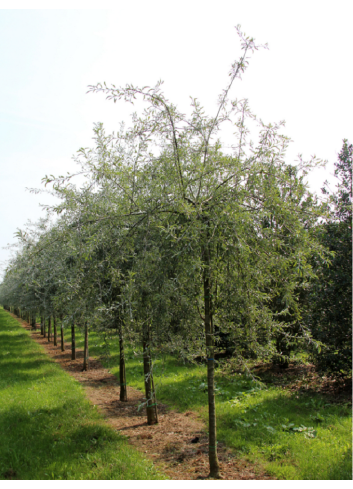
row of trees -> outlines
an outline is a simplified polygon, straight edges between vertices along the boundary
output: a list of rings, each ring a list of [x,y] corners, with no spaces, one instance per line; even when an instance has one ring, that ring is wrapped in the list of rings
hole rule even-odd
[[[258,48],[253,39],[245,36],[237,29],[242,45],[242,56],[231,67],[229,85],[220,94],[216,116],[207,117],[196,98],[191,100],[192,116],[186,117],[163,95],[160,82],[153,88],[128,86],[121,88],[99,84],[90,88],[90,92],[103,92],[110,100],[132,102],[139,97],[146,103],[141,115],[133,114],[131,127],[121,126],[117,133],[107,134],[102,124],[94,125],[95,147],[79,150],[76,160],[80,168],[77,173],[58,177],[48,176],[43,179],[60,201],[48,211],[48,217],[18,233],[20,249],[9,265],[0,292],[0,303],[31,316],[40,315],[43,335],[47,321],[53,318],[55,339],[57,324],[71,327],[74,354],[75,325],[82,327],[85,333],[84,368],[88,368],[88,336],[90,328],[103,332],[115,330],[119,335],[121,400],[127,400],[124,348],[126,340],[137,352],[137,344],[142,346],[147,420],[150,425],[158,422],[156,396],[153,379],[153,356],[164,350],[191,360],[202,355],[207,365],[209,417],[209,447],[210,477],[220,476],[217,449],[215,395],[214,391],[216,331],[228,336],[235,356],[244,363],[249,355],[259,358],[274,358],[285,364],[294,343],[303,342],[319,345],[303,320],[303,309],[317,272],[315,263],[326,266],[332,257],[317,230],[319,218],[325,214],[325,209],[308,190],[304,180],[308,171],[319,163],[316,159],[291,165],[284,163],[289,139],[281,134],[282,124],[267,125],[251,113],[246,100],[228,100],[229,91],[247,67],[249,54]],[[219,138],[222,124],[232,124],[235,144],[226,149]],[[257,144],[250,140],[250,126],[256,124]],[[85,181],[78,186],[73,184],[75,175]],[[322,324],[311,315],[312,324]]]

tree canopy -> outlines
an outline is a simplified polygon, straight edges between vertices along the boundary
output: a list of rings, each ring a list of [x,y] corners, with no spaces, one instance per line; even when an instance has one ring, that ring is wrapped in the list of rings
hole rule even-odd
[[[352,163],[353,145],[344,139],[342,148],[335,166],[335,175],[338,180],[336,193],[331,193],[326,182],[322,192],[329,196],[329,218],[318,227],[316,231],[319,240],[333,255],[330,265],[328,266],[319,260],[314,263],[315,272],[317,276],[311,286],[307,321],[315,337],[324,344],[322,350],[316,353],[316,359],[319,366],[324,371],[340,375],[346,375],[352,372]]]

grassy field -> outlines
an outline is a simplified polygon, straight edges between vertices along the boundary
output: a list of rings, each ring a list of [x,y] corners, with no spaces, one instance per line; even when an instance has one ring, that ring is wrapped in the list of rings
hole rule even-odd
[[[219,369],[216,374],[217,392],[217,427],[219,440],[234,448],[239,456],[259,462],[272,474],[280,479],[313,480],[348,480],[352,478],[352,441],[351,406],[347,403],[338,405],[320,394],[299,391],[291,392],[283,386],[273,386],[254,381],[243,374],[225,374]],[[197,411],[207,420],[206,366],[186,365],[171,356],[154,361],[154,371],[158,399],[182,411],[191,410]],[[127,383],[133,387],[143,390],[143,368],[142,359],[129,351],[127,357]],[[110,359],[104,363],[118,377],[119,370],[118,341],[113,339],[109,341]],[[92,332],[90,343],[90,351],[92,355],[99,356],[106,350],[105,342]],[[77,333],[77,347],[83,348],[83,337]]]
[[[133,479],[137,480],[166,478],[154,468],[151,462],[129,446],[124,438],[104,423],[102,418],[85,398],[83,391],[79,384],[67,374],[45,354],[43,349],[32,340],[27,332],[6,312],[0,307],[0,479],[95,479]]]

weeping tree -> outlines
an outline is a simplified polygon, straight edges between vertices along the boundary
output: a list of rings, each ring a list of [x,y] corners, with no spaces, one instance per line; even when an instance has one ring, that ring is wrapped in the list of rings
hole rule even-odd
[[[192,113],[188,118],[163,96],[160,82],[154,88],[129,86],[118,88],[100,84],[90,87],[90,92],[103,92],[109,100],[133,102],[140,95],[146,103],[145,111],[140,117],[133,115],[133,127],[114,136],[106,136],[102,125],[96,125],[97,150],[94,169],[92,153],[82,152],[98,181],[105,181],[119,193],[125,214],[134,219],[134,225],[144,227],[147,219],[155,219],[160,230],[159,241],[172,238],[174,248],[180,259],[191,254],[193,275],[190,279],[194,285],[193,303],[203,322],[207,362],[209,409],[209,447],[210,477],[220,477],[217,447],[214,378],[215,373],[214,350],[214,326],[216,320],[222,329],[235,331],[244,326],[254,344],[263,346],[265,333],[267,349],[271,348],[273,330],[286,332],[282,318],[290,302],[296,303],[297,299],[294,283],[299,276],[308,277],[313,273],[308,259],[313,253],[322,254],[323,249],[305,228],[306,221],[321,212],[308,192],[303,179],[292,180],[285,159],[289,139],[281,134],[283,123],[266,125],[251,113],[246,100],[229,100],[229,93],[235,81],[241,77],[247,67],[249,54],[258,48],[253,39],[245,36],[238,29],[243,51],[241,57],[231,67],[229,84],[220,95],[215,117],[207,117],[197,99],[192,99]],[[235,135],[231,151],[225,150],[218,137],[223,123],[233,123]],[[278,284],[288,281],[285,290],[286,300],[279,311],[273,312],[269,304],[282,290]],[[303,174],[320,162],[314,158],[309,162],[298,161],[296,172]],[[129,144],[136,149],[133,163],[126,162],[126,154],[120,149]],[[250,124],[255,124],[258,135],[256,144],[249,141]],[[238,285],[237,293],[229,294],[233,281]],[[302,336],[310,335],[301,323]],[[283,198],[290,188],[292,199]],[[150,291],[145,290],[142,295],[145,301]],[[288,233],[295,238],[288,242]]]
[[[298,292],[313,274],[310,258],[314,255],[324,259],[324,249],[308,229],[308,223],[320,215],[321,210],[306,188],[303,175],[319,162],[315,159],[288,166],[284,157],[290,139],[281,134],[283,124],[266,124],[251,113],[246,100],[229,100],[229,94],[236,80],[241,78],[248,64],[249,54],[258,48],[254,40],[242,34],[238,28],[243,54],[231,67],[229,84],[220,94],[215,116],[208,118],[197,99],[192,99],[190,117],[183,114],[163,95],[160,82],[154,88],[129,86],[119,88],[99,84],[90,88],[90,92],[103,92],[110,100],[132,102],[140,96],[147,105],[141,116],[134,114],[129,129],[122,126],[116,134],[107,135],[102,124],[95,125],[95,149],[80,149],[77,160],[87,181],[79,190],[70,183],[74,175],[44,178],[46,184],[52,182],[61,201],[52,211],[62,215],[56,233],[70,243],[73,266],[69,273],[60,258],[57,270],[65,285],[59,290],[70,295],[70,304],[66,310],[71,322],[82,315],[85,322],[99,310],[114,317],[121,331],[120,340],[126,335],[140,337],[143,351],[147,417],[150,424],[158,422],[153,375],[152,350],[160,344],[159,338],[170,339],[184,349],[182,335],[189,340],[186,348],[196,355],[202,341],[207,366],[209,421],[209,460],[211,477],[220,477],[217,449],[215,394],[215,329],[230,334],[234,341],[236,355],[244,361],[244,343],[259,355],[274,355],[275,339],[279,334],[284,341],[291,341],[295,321],[295,336],[310,339],[310,332],[302,325]],[[220,141],[223,124],[233,124],[234,136],[230,148]],[[108,238],[114,252],[109,252],[109,264],[97,252]],[[41,303],[47,312],[52,302],[44,296]],[[256,131],[256,144],[249,139],[250,128]],[[297,178],[292,178],[290,167],[295,167]],[[114,279],[118,270],[121,279]],[[272,304],[279,298],[277,308]],[[119,230],[118,238],[112,230]]]

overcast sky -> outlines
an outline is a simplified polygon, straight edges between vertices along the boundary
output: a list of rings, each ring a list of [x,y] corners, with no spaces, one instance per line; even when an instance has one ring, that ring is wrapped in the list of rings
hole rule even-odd
[[[345,137],[352,141],[352,4],[347,0],[326,1],[216,0],[179,0],[175,2],[144,0],[105,2],[50,1],[51,6],[62,9],[41,10],[48,3],[27,1],[25,11],[22,3],[12,0],[11,4],[2,1],[0,13],[0,234],[0,264],[10,256],[10,251],[2,248],[14,241],[14,233],[30,219],[36,221],[43,213],[38,203],[49,203],[48,196],[30,194],[25,187],[39,187],[45,174],[57,175],[75,168],[72,157],[81,146],[92,146],[93,122],[104,122],[109,130],[117,129],[119,121],[126,119],[133,107],[106,101],[102,95],[86,94],[88,85],[104,81],[118,85],[130,84],[153,85],[162,78],[167,97],[183,111],[189,110],[189,96],[197,97],[211,116],[215,113],[217,97],[227,82],[230,65],[240,55],[240,47],[234,26],[241,23],[241,29],[261,43],[268,43],[270,49],[256,52],[241,82],[237,82],[231,93],[231,98],[246,97],[253,112],[267,122],[287,121],[285,133],[293,139],[287,160],[292,163],[299,152],[308,160],[313,153],[329,162],[327,171],[316,172],[310,180],[311,190],[319,192],[324,179],[330,180],[334,187],[333,166]]]

